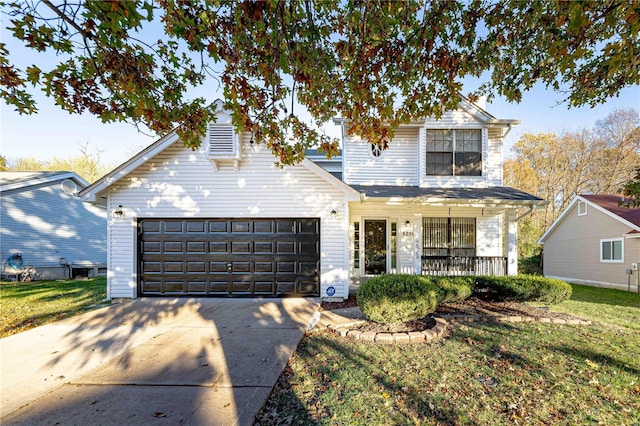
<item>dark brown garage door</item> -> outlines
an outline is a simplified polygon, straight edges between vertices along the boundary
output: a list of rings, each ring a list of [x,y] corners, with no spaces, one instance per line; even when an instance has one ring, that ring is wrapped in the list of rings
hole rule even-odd
[[[189,295],[232,296],[245,295],[268,296],[290,295],[319,296],[320,224],[319,219],[139,219],[139,258],[141,274],[139,284],[139,295]]]

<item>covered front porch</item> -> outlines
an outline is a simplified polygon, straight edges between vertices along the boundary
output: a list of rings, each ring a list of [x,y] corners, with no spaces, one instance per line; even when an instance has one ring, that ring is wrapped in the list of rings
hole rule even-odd
[[[349,211],[351,276],[356,279],[389,273],[403,273],[433,275],[514,275],[518,274],[517,251],[517,222],[536,207],[544,206],[545,201],[512,188],[466,188],[436,189],[412,187],[354,186],[361,194],[361,201],[349,203]]]

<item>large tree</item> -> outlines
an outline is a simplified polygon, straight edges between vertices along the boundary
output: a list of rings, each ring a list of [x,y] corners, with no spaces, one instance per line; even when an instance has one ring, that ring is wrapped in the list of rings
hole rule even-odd
[[[524,223],[529,232],[517,241],[522,253],[529,256],[534,250],[538,239],[543,233],[577,195],[588,193],[604,194],[621,192],[629,197],[630,204],[635,201],[634,194],[639,195],[640,167],[640,116],[637,110],[629,109],[619,109],[613,111],[605,118],[596,122],[592,128],[573,132],[536,134],[525,134],[517,141],[512,150],[513,156],[504,162],[504,185],[516,187],[550,201],[544,210],[534,212]]]
[[[23,113],[36,112],[32,85],[54,98],[60,107],[73,113],[90,112],[106,122],[126,120],[144,124],[159,134],[176,128],[187,146],[198,147],[207,122],[214,118],[212,98],[190,95],[208,79],[216,80],[224,89],[225,106],[231,111],[238,130],[251,132],[254,142],[267,144],[284,164],[300,160],[306,147],[320,144],[330,155],[338,150],[337,142],[318,132],[319,125],[339,114],[350,121],[349,131],[386,148],[397,125],[428,116],[439,117],[443,111],[457,107],[464,77],[481,77],[485,82],[469,97],[500,95],[511,101],[520,101],[522,93],[537,83],[565,92],[568,106],[593,105],[618,94],[623,87],[640,83],[640,9],[636,0],[568,1],[473,0],[465,2],[409,0],[405,1],[305,0],[292,1],[84,0],[19,0],[1,2],[9,32],[29,48],[60,59],[50,67],[39,59],[28,65],[16,65],[6,45],[0,42],[0,97]]]

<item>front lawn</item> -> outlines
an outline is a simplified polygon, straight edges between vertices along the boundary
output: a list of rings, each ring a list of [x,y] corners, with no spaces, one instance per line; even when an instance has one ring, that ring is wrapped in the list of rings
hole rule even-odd
[[[551,308],[593,320],[592,326],[517,323],[506,325],[481,324],[459,325],[444,340],[431,344],[390,346],[352,341],[326,333],[311,334],[304,338],[258,419],[259,424],[584,424],[636,424],[640,422],[640,337],[640,296],[614,290],[574,286],[572,299]]]
[[[93,305],[101,304],[106,296],[106,277],[97,277],[87,280],[44,281],[27,283],[17,282],[0,282],[0,339],[38,326],[71,316]]]

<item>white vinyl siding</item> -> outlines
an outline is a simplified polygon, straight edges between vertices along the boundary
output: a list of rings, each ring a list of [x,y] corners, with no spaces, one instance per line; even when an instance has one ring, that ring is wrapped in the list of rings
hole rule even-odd
[[[3,263],[12,254],[21,253],[24,265],[35,266],[37,273],[38,268],[60,268],[61,257],[69,264],[83,265],[105,265],[107,260],[106,244],[106,210],[82,202],[79,198],[64,193],[61,188],[61,181],[55,181],[50,183],[3,192],[0,196],[0,208],[2,215],[0,222],[0,233],[1,237],[0,254]]]
[[[371,143],[356,137],[350,137],[345,141],[343,157],[344,165],[344,181],[349,184],[409,186],[418,184],[417,172],[418,164],[418,149],[417,142],[419,130],[415,127],[399,127],[396,132],[394,139],[389,143],[389,148],[381,152],[379,158],[372,155]]]
[[[503,256],[503,238],[502,233],[503,223],[503,219],[501,215],[492,216],[490,215],[485,215],[476,218],[476,256]]]
[[[111,238],[118,238],[122,245],[111,244],[111,263],[114,276],[110,278],[114,292],[111,297],[136,297],[135,261],[136,253],[134,241],[135,234],[127,234],[124,228],[131,229],[135,218],[216,218],[235,217],[258,218],[298,217],[321,218],[321,296],[326,297],[327,286],[333,286],[336,290],[335,297],[348,297],[348,258],[345,253],[348,242],[347,208],[344,193],[302,165],[291,166],[281,169],[275,165],[275,159],[268,149],[260,146],[250,147],[245,136],[240,167],[236,172],[232,161],[221,161],[216,172],[207,158],[205,148],[195,152],[185,148],[180,140],[151,159],[117,183],[111,190],[110,201],[111,206],[123,205],[125,218],[120,221],[114,221]],[[336,217],[331,217],[331,210],[336,210]]]

